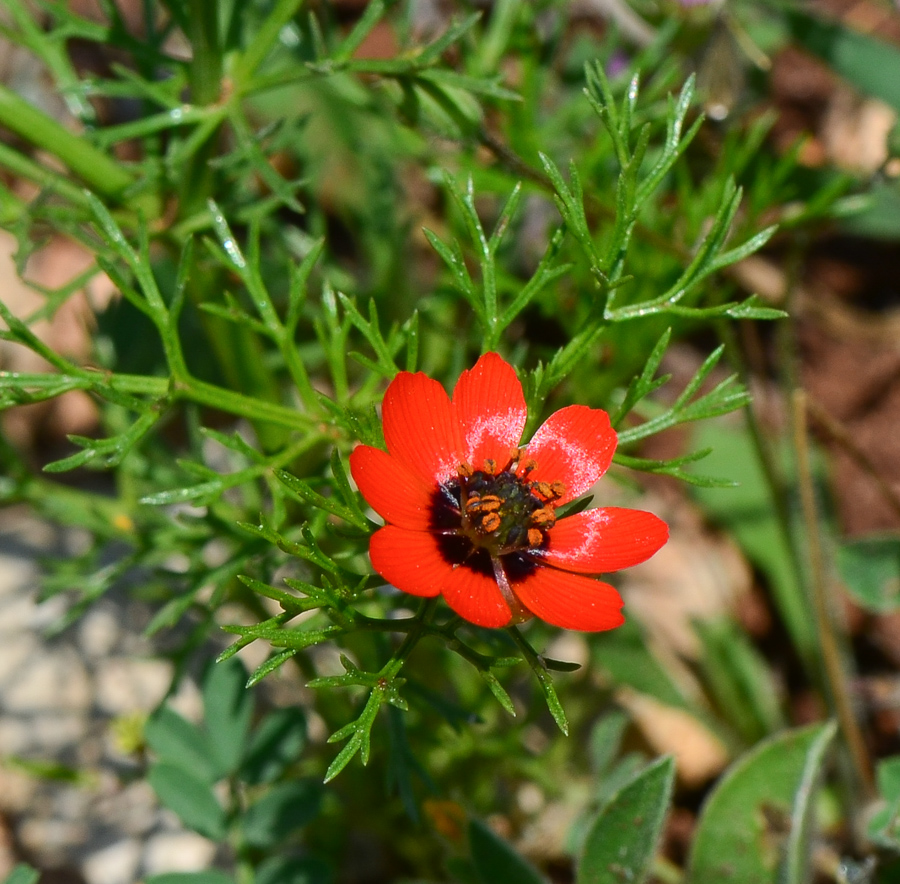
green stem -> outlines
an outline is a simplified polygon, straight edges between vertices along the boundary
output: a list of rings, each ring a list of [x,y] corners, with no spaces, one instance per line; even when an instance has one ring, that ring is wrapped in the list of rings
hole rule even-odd
[[[792,393],[792,425],[797,463],[801,506],[810,565],[814,613],[818,630],[823,667],[830,701],[844,736],[857,780],[867,799],[874,795],[872,772],[864,738],[854,712],[844,651],[836,623],[821,541],[821,527],[816,502],[809,453],[806,394],[799,388]]]
[[[792,519],[788,506],[790,497],[789,486],[773,449],[772,440],[761,427],[752,400],[744,412],[751,440],[769,489],[769,495],[794,575],[797,590],[794,594],[778,593],[782,616],[808,673],[813,676],[816,671],[818,652],[816,638],[811,626],[808,614],[808,604],[802,592],[804,585],[804,568],[792,525]],[[751,389],[751,371],[743,348],[734,335],[732,323],[721,323],[718,328],[732,363],[736,368],[745,389]]]
[[[22,44],[41,60],[54,78],[55,83],[71,113],[82,120],[94,122],[96,118],[95,110],[80,88],[82,85],[69,57],[67,40],[55,38],[58,32],[53,31],[46,33],[41,26],[41,19],[20,0],[4,0],[4,5],[20,31],[17,38],[22,40]]]
[[[55,192],[77,205],[86,206],[87,202],[83,190],[59,173],[49,169],[25,156],[21,153],[5,144],[0,143],[0,166],[12,173],[15,177],[25,179],[35,183],[44,190]],[[24,206],[21,200],[16,201]]]
[[[297,420],[285,421],[286,413],[297,414],[277,404],[278,386],[265,364],[259,340],[249,328],[232,324],[217,317],[200,314],[209,345],[216,355],[216,360],[229,385],[250,395],[236,394],[244,416],[250,417],[249,411],[255,411],[257,419],[280,426],[298,426]],[[215,0],[188,0],[189,34],[194,51],[190,72],[192,102],[201,107],[228,103],[223,88],[223,51],[219,28],[220,3]],[[210,162],[218,150],[217,131],[228,115],[210,115],[208,123],[215,123],[201,147],[192,155],[185,167],[179,213],[182,221],[206,211],[214,188],[213,170]],[[188,288],[189,296],[195,305],[221,301],[225,280],[221,269],[211,271],[195,258]],[[265,450],[282,448],[286,441],[284,434],[276,427],[263,425],[255,428]],[[190,386],[201,395],[219,396],[220,389],[194,381]],[[276,419],[259,418],[260,410],[272,415]]]
[[[203,107],[218,103],[222,96],[223,61],[219,33],[219,2],[215,0],[189,0],[188,9],[189,15],[188,34],[194,53],[189,73],[192,104]],[[214,130],[209,131],[203,143],[192,155],[190,160],[184,167],[179,208],[180,219],[188,218],[204,210],[213,189],[213,174],[209,163],[216,151],[216,125]],[[207,124],[211,126],[217,117],[213,116],[198,128],[205,130]]]
[[[132,177],[118,162],[95,148],[83,137],[69,131],[49,116],[33,106],[7,87],[0,83],[0,124],[30,143],[54,155],[93,190],[109,198],[116,198],[133,183]]]
[[[25,202],[15,195],[4,185],[0,182],[0,228],[7,228],[11,226],[24,216],[27,209]]]
[[[409,630],[400,646],[381,670],[380,675],[386,678],[391,679],[397,676],[409,655],[424,635],[430,631],[430,622],[433,616],[439,597],[424,598],[416,616],[416,624]]]
[[[236,89],[240,94],[254,89],[251,78],[266,57],[277,40],[283,27],[288,24],[303,4],[304,0],[278,0],[275,6],[266,16],[261,26],[235,65],[233,75]]]
[[[560,730],[564,735],[568,736],[568,722],[553,685],[551,677],[542,659],[521,634],[515,626],[510,626],[506,630],[511,636],[537,679],[550,712]]]
[[[215,0],[189,0],[188,8],[189,16],[188,34],[193,50],[193,57],[190,70],[190,79],[192,99],[193,104],[203,106],[215,103],[220,96],[223,65],[219,35],[219,3]]]
[[[0,386],[16,385],[21,388],[58,386],[68,384],[74,389],[84,389],[104,398],[105,391],[142,396],[161,401],[172,393],[176,399],[189,401],[254,421],[260,421],[299,431],[310,430],[314,425],[313,420],[296,409],[256,399],[200,380],[189,376],[178,381],[173,389],[168,379],[135,375],[109,374],[86,370],[71,371],[67,374],[32,374],[0,371]]]
[[[241,394],[197,379],[192,378],[179,386],[177,393],[179,397],[254,421],[261,421],[296,430],[306,430],[312,427],[313,423],[310,418],[295,409]]]

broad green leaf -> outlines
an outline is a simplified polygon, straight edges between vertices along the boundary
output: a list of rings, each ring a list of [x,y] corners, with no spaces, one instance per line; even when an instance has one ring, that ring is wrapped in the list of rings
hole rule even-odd
[[[841,219],[841,226],[847,231],[858,236],[889,240],[900,238],[900,188],[896,180],[884,182],[876,179],[864,194],[860,195],[857,199],[860,205],[846,217]]]
[[[790,846],[797,836],[796,828],[804,824],[794,815],[798,808],[804,811],[810,785],[824,760],[824,745],[834,736],[833,724],[819,724],[783,732],[759,744],[735,762],[719,782],[702,809],[689,863],[689,878],[693,881],[727,881],[731,884],[778,884]]]
[[[24,864],[18,864],[3,881],[3,884],[37,884],[40,874],[36,869]]]
[[[724,718],[749,745],[785,726],[779,703],[779,694],[767,663],[736,623],[727,619],[696,622],[695,627],[702,644],[701,666],[703,678]]]
[[[806,754],[805,764],[795,796],[791,813],[791,824],[778,884],[806,884],[812,878],[810,861],[815,825],[815,798],[829,750],[837,731],[837,724],[833,722],[820,731],[819,735]]]
[[[730,531],[748,557],[769,579],[777,605],[801,658],[810,665],[815,658],[816,638],[803,587],[798,583],[790,543],[781,529],[773,496],[748,433],[730,428],[722,422],[713,422],[699,426],[694,435],[694,446],[713,449],[704,462],[706,474],[738,481],[740,486],[731,489],[697,488],[693,493],[711,517]]]
[[[177,814],[186,826],[211,839],[218,841],[225,837],[226,829],[226,820],[225,813],[208,783],[194,774],[191,770],[166,762],[162,762],[152,765],[148,774],[148,780],[162,803]]]
[[[666,756],[646,768],[614,795],[594,820],[586,838],[576,880],[577,884],[620,884],[624,881],[640,884],[645,878],[649,870],[670,802],[675,772],[674,760]]]
[[[640,693],[649,695],[670,706],[693,711],[691,707],[664,669],[650,652],[645,636],[633,620],[627,620],[622,627],[603,636],[602,642],[595,643],[595,664],[610,675],[614,683],[628,685]]]
[[[876,776],[879,794],[887,800],[900,799],[900,756],[893,756],[883,760],[878,763]]]
[[[594,798],[597,807],[603,808],[621,789],[634,779],[647,764],[647,758],[639,752],[629,752],[621,756],[601,777],[595,779],[596,787]]]
[[[253,694],[246,689],[247,672],[239,660],[233,658],[221,663],[211,663],[204,677],[202,688],[204,703],[206,729],[217,772],[223,777],[236,769],[244,750],[253,710]]]
[[[217,778],[215,769],[211,761],[211,745],[205,734],[198,728],[169,707],[164,705],[154,713],[147,722],[144,734],[147,744],[161,760],[190,770],[196,776],[208,783],[214,782]]]
[[[278,783],[247,809],[242,821],[242,827],[245,839],[252,845],[265,849],[274,847],[290,834],[314,819],[318,813],[322,794],[319,784],[308,781]]]
[[[300,754],[306,742],[306,719],[302,710],[296,707],[275,710],[267,715],[259,724],[251,736],[248,745],[240,771],[242,779],[250,783],[270,782],[279,776],[286,766],[295,760]]]
[[[879,794],[887,803],[873,814],[867,824],[867,835],[875,844],[895,850],[900,850],[900,756],[893,756],[879,762],[876,769],[876,776]]]
[[[866,826],[867,837],[875,844],[896,851],[900,850],[900,799],[894,799],[873,813]]]
[[[900,607],[900,541],[895,537],[877,537],[844,543],[839,546],[836,553],[836,561],[842,580],[855,600],[868,610],[875,612],[887,612]]]
[[[520,884],[546,884],[546,880],[531,864],[480,820],[471,819],[468,831],[472,860],[482,884],[499,884],[505,882]]]
[[[592,771],[597,776],[603,775],[609,768],[618,754],[620,749],[624,733],[630,722],[629,716],[620,710],[614,709],[597,720],[592,729],[588,748]]]
[[[835,71],[863,93],[880,99],[900,111],[900,49],[889,43],[839,24],[828,22],[798,10],[788,12],[787,20],[793,36],[804,48],[822,58]]]
[[[273,857],[262,864],[256,871],[253,884],[331,884],[333,877],[331,870],[323,861],[313,857]]]

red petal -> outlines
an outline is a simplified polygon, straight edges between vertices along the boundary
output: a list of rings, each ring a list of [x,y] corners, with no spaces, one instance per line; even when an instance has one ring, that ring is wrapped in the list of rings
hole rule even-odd
[[[512,587],[518,598],[533,614],[550,624],[564,628],[585,631],[599,631],[611,629],[622,625],[624,618],[620,610],[623,603],[617,591],[611,585],[583,576],[547,567],[539,566],[523,580],[512,583]]]
[[[603,410],[574,405],[558,410],[538,429],[528,446],[525,460],[534,460],[538,466],[528,475],[531,480],[548,482],[559,481],[565,485],[565,492],[559,502],[564,503],[586,492],[609,467],[617,442],[616,432],[611,428],[608,414]]]
[[[421,531],[413,531],[387,525],[375,533],[370,540],[370,556],[374,569],[391,584],[401,590],[414,595],[432,597],[442,592],[449,606],[463,618],[477,625],[489,627],[507,626],[511,618],[511,613],[493,577],[473,570],[465,566],[452,566],[441,555],[434,535]]]
[[[441,555],[433,535],[423,531],[414,531],[389,525],[377,531],[370,540],[370,556],[374,569],[391,584],[401,590],[417,596],[432,597],[438,595],[442,584],[452,572],[452,567]]]
[[[449,397],[440,384],[422,373],[400,372],[386,389],[383,405],[383,423],[388,452],[398,459],[427,484],[440,483],[455,475],[461,459],[460,436],[457,423],[452,413]]]
[[[561,519],[548,533],[549,545],[541,560],[553,566],[576,572],[595,574],[610,572],[635,565],[646,560],[661,548],[668,538],[668,525],[656,516],[644,511],[613,507],[590,510]]]
[[[377,513],[388,522],[404,528],[422,531],[427,529],[430,518],[433,488],[426,485],[400,461],[379,449],[360,444],[350,455],[350,469],[362,495]]]
[[[472,369],[463,372],[454,391],[452,405],[461,430],[464,460],[476,469],[480,469],[486,459],[492,459],[502,467],[507,463],[510,449],[518,446],[527,418],[527,410],[521,385],[513,368],[496,353],[487,353],[480,358]]]
[[[511,612],[499,589],[493,576],[482,573],[462,565],[455,568],[444,584],[442,593],[449,606],[461,617],[478,626],[495,628],[508,625],[511,618]]]

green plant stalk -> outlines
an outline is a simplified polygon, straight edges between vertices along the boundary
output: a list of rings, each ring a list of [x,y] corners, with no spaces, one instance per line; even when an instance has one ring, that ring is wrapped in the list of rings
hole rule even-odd
[[[254,398],[274,405],[278,398],[278,384],[265,366],[260,342],[250,329],[199,311],[208,343],[225,378],[230,386]],[[195,51],[190,71],[192,104],[203,107],[225,101],[223,76],[224,66],[219,28],[219,3],[212,0],[190,0],[188,5],[190,38]],[[184,169],[179,214],[181,221],[206,211],[208,201],[213,192],[214,177],[210,162],[217,150],[217,136],[220,126],[216,125],[203,145],[194,153]],[[224,284],[224,273],[204,268],[199,257],[195,254],[188,292],[193,304],[198,305],[207,302],[221,303]],[[281,448],[287,441],[282,429],[262,424],[255,427],[264,448],[270,450]],[[227,118],[221,114],[219,125]],[[276,421],[280,428],[284,423]]]
[[[792,528],[792,521],[787,502],[789,498],[787,483],[774,455],[771,444],[761,428],[752,402],[743,410],[748,431],[769,489],[774,511],[791,558],[791,564],[796,575],[798,588],[804,586],[802,561]],[[807,672],[813,677],[817,671],[819,652],[815,635],[811,628],[805,598],[795,595],[779,599],[781,612],[796,649],[803,661]],[[742,348],[736,339],[731,321],[718,324],[721,338],[745,388],[750,389],[750,371]]]
[[[53,76],[55,83],[72,114],[86,121],[95,122],[96,116],[93,106],[80,90],[80,83],[67,51],[67,42],[43,31],[36,16],[21,0],[4,0],[4,4],[19,30],[22,43],[42,61]]]
[[[251,329],[199,310],[199,316],[207,341],[226,382],[236,395],[265,407],[276,406],[280,396],[277,382],[265,365],[263,350],[259,340]],[[188,287],[189,297],[196,306],[206,301],[221,303],[224,289],[224,274],[218,268],[211,272],[200,264],[196,255],[193,259],[195,269]],[[265,450],[275,450],[283,447],[287,439],[281,430],[257,424],[255,429]],[[188,386],[194,390],[198,381],[192,378]],[[212,389],[226,392],[220,387],[208,385]],[[283,421],[275,420],[276,425],[284,426]]]
[[[219,33],[219,21],[220,5],[218,0],[189,0],[188,6],[189,26],[189,37],[193,50],[193,57],[190,69],[190,79],[192,99],[193,104],[204,106],[216,102],[220,95],[223,66]]]
[[[822,661],[830,701],[847,745],[855,776],[865,798],[874,797],[874,784],[871,766],[864,739],[853,709],[849,679],[844,663],[846,656],[843,652],[833,611],[834,601],[831,597],[820,536],[820,521],[817,510],[809,452],[806,393],[797,387],[791,396],[792,412],[792,429],[797,462],[801,507],[810,565],[814,613],[819,636]]]
[[[532,670],[540,686],[549,710],[561,732],[568,737],[569,730],[568,721],[556,695],[548,669],[541,658],[515,626],[509,626],[507,630]]]
[[[30,104],[6,86],[0,84],[0,124],[35,146],[55,156],[94,191],[108,198],[117,199],[133,182],[133,178],[118,162],[95,148],[83,137],[72,133],[49,116]]]
[[[275,6],[266,16],[260,28],[234,66],[232,74],[236,91],[242,95],[255,88],[251,78],[276,42],[283,27],[288,24],[303,4],[304,0],[278,0]]]
[[[164,400],[168,397],[210,407],[248,420],[266,422],[297,431],[304,431],[313,428],[313,420],[296,409],[270,402],[263,401],[189,376],[178,381],[173,386],[168,379],[137,375],[109,374],[86,370],[70,371],[69,375],[49,374],[34,374],[0,371],[0,388],[14,384],[18,387],[56,387],[67,384],[71,389],[83,389],[105,399],[106,390],[124,394],[144,396],[157,400]]]
[[[414,625],[407,633],[403,641],[395,653],[379,673],[383,678],[392,679],[397,676],[414,648],[418,643],[430,630],[430,623],[437,605],[438,597],[424,599],[416,616]]]
[[[180,389],[179,397],[257,422],[274,424],[280,427],[297,430],[308,430],[312,425],[310,419],[296,409],[257,399],[201,381],[192,377],[189,382]]]
[[[27,157],[18,151],[5,144],[0,143],[0,166],[7,170],[17,177],[33,182],[44,190],[55,192],[77,205],[87,206],[84,191],[63,175],[44,166]],[[18,201],[24,208],[25,202]]]
[[[809,453],[806,397],[802,387],[797,356],[798,350],[794,326],[790,319],[778,328],[778,350],[794,452],[808,571],[797,553],[798,580],[810,589],[811,613],[815,621],[819,666],[816,679],[838,722],[847,747],[852,770],[843,768],[849,796],[854,801],[861,788],[865,796],[873,793],[872,773],[864,741],[852,707],[851,695],[840,638],[835,621],[826,570]],[[787,309],[792,317],[799,270],[799,242],[788,258]]]
[[[400,646],[375,676],[377,686],[372,689],[362,712],[356,721],[340,729],[329,738],[330,743],[350,736],[350,740],[330,764],[324,779],[325,784],[335,778],[358,751],[364,766],[368,760],[370,732],[378,712],[383,704],[390,701],[388,694],[407,659],[417,644],[430,630],[430,623],[439,598],[424,598],[415,618],[415,624],[405,636]]]
[[[9,227],[22,218],[27,210],[25,202],[15,195],[4,185],[0,182],[0,227]]]
[[[221,102],[223,96],[223,65],[222,50],[219,32],[219,2],[215,0],[188,0],[188,34],[193,50],[193,58],[190,66],[189,77],[192,104],[202,108]],[[194,153],[184,169],[179,212],[182,219],[203,211],[212,192],[213,173],[208,163],[215,153],[217,125],[209,134],[204,144]]]

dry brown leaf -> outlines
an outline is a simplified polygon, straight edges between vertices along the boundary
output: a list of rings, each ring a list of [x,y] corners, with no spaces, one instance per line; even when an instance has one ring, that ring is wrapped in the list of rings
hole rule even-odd
[[[700,721],[685,710],[669,706],[647,695],[641,694],[629,688],[620,688],[615,695],[617,702],[628,711],[632,719],[652,748],[659,754],[672,754],[675,759],[679,781],[689,789],[701,786],[722,771],[730,760],[728,750],[722,741]]]

